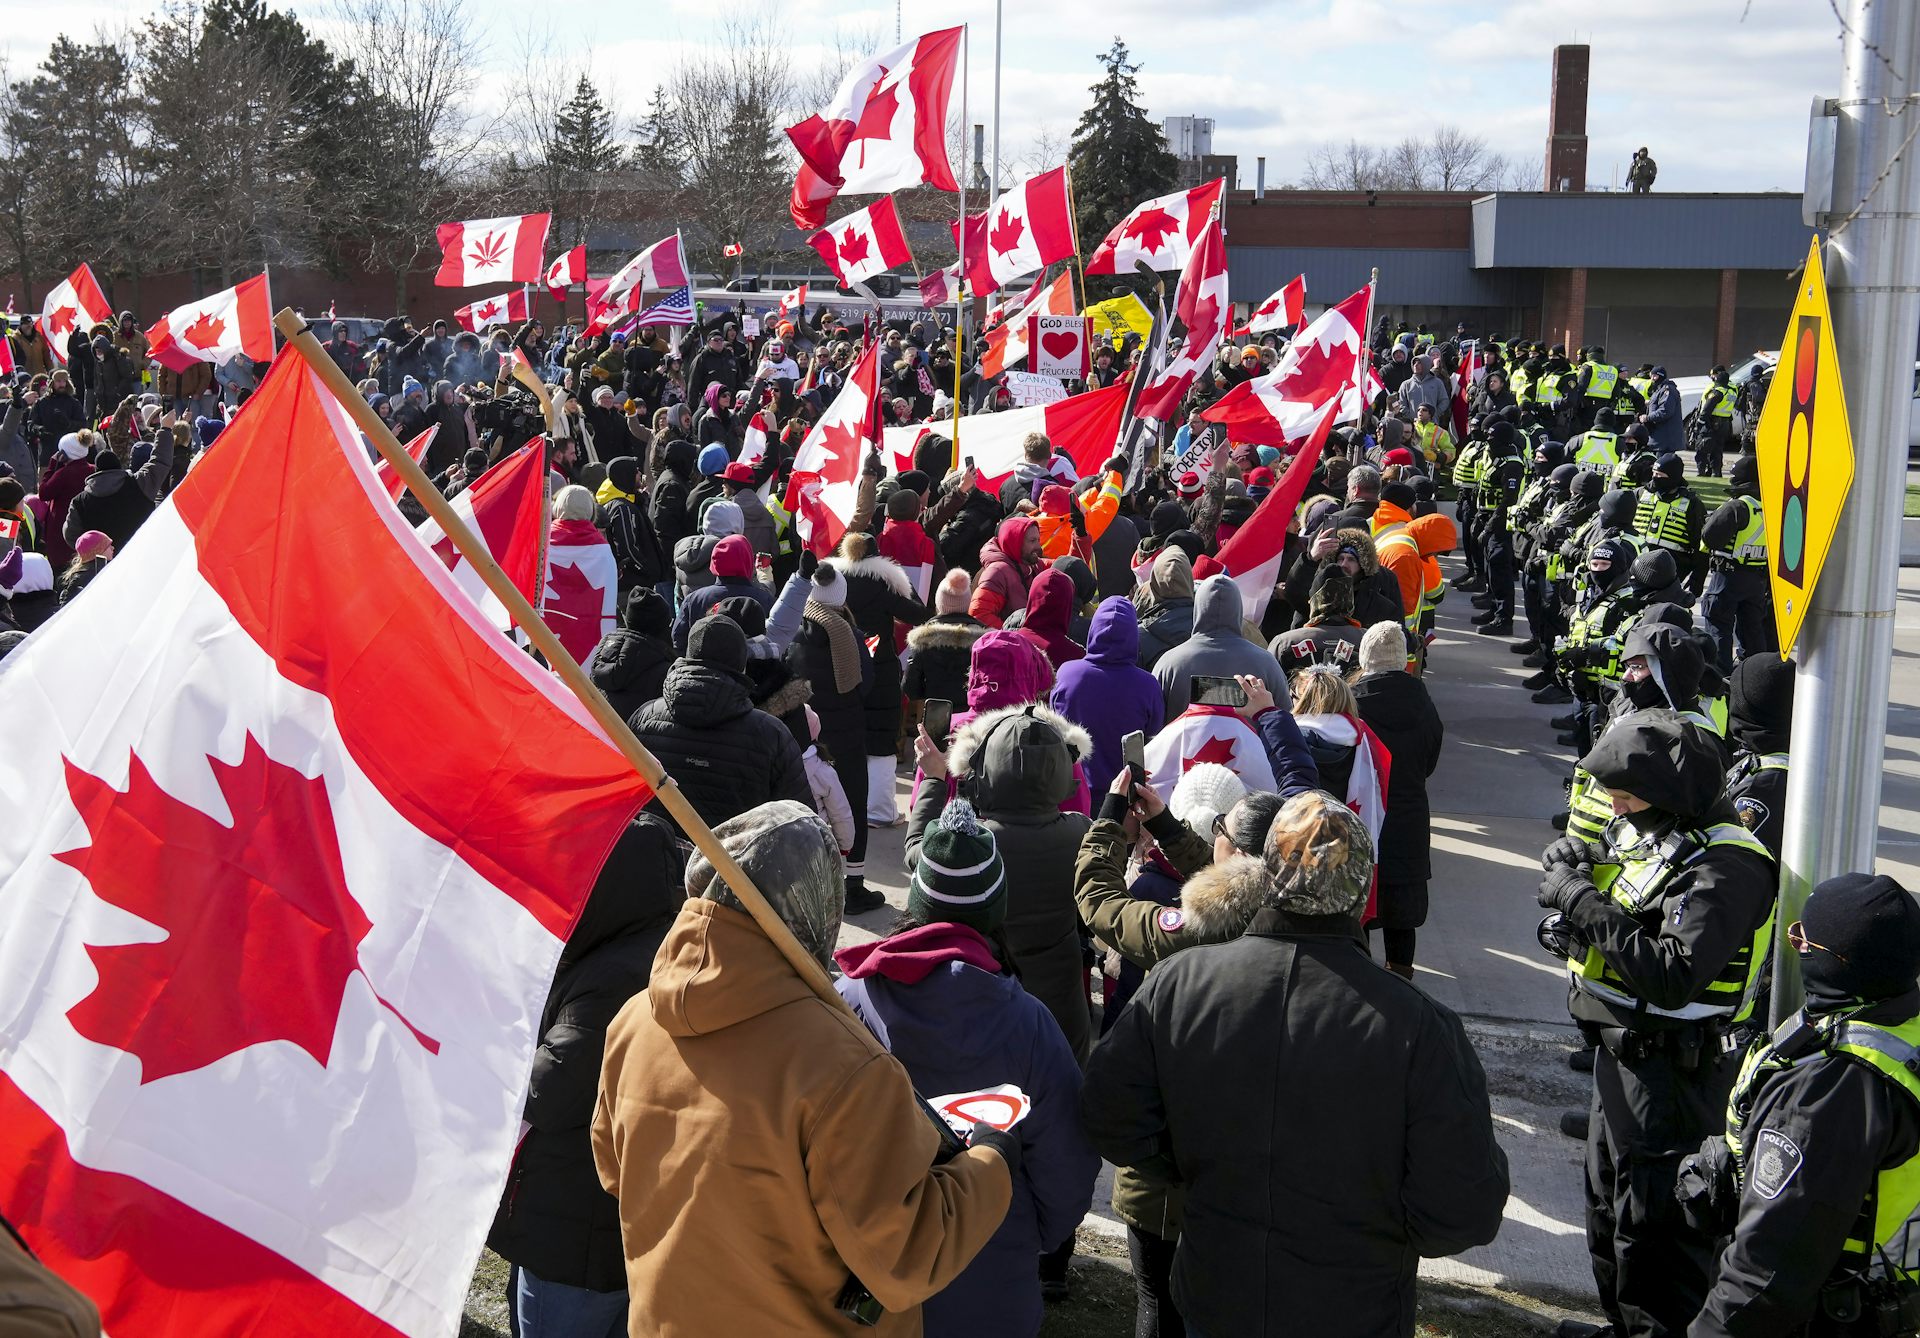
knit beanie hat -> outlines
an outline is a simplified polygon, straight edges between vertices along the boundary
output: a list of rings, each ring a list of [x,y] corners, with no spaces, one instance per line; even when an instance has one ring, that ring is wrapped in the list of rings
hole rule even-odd
[[[97,472],[106,473],[122,468],[122,462],[118,454],[109,449],[103,449],[95,456],[94,463]]]
[[[986,935],[1003,925],[1007,908],[1007,890],[1003,864],[993,833],[980,823],[971,805],[965,798],[954,798],[925,830],[908,891],[907,913],[927,922],[948,922],[962,924]]]
[[[844,575],[834,566],[823,563],[814,571],[809,597],[809,602],[828,607],[844,607],[847,596],[847,585]]]
[[[1334,569],[1329,569],[1333,574],[1325,576],[1314,585],[1309,594],[1309,614],[1312,619],[1350,620],[1353,612],[1353,586],[1351,581]]]
[[[1247,793],[1247,787],[1240,777],[1228,767],[1217,763],[1198,763],[1184,773],[1167,801],[1167,809],[1203,842],[1212,843],[1214,818],[1229,812]]]
[[[1299,915],[1357,915],[1366,903],[1374,868],[1373,844],[1360,817],[1336,797],[1322,790],[1309,790],[1293,796],[1276,816],[1268,833],[1262,858],[1275,885],[1276,905],[1281,909]]]
[[[720,474],[731,460],[724,445],[712,443],[702,449],[697,458],[697,469],[703,475],[711,476]]]
[[[583,521],[592,519],[595,504],[593,494],[581,485],[566,485],[554,495],[551,507],[552,519],[559,521]]]
[[[1167,501],[1156,504],[1149,516],[1150,532],[1155,536],[1164,538],[1187,525],[1187,513],[1178,503]]]
[[[971,579],[965,569],[953,568],[943,577],[934,593],[936,614],[954,614],[965,613],[970,603],[972,591]]]
[[[609,461],[607,465],[607,479],[621,492],[631,494],[638,490],[640,461],[634,456],[619,456]]]
[[[1417,499],[1410,484],[1397,480],[1383,485],[1381,493],[1381,502],[1398,507],[1404,510],[1410,510]]]
[[[673,618],[673,610],[666,600],[651,586],[636,586],[630,591],[625,604],[622,619],[623,626],[635,632],[664,637],[670,629]]]
[[[746,635],[740,626],[725,616],[710,614],[695,623],[688,637],[687,658],[739,676],[745,675],[748,653]]]
[[[1900,884],[1888,877],[1849,872],[1821,883],[1810,893],[1802,917],[1803,934],[1810,946],[1800,957],[1811,1003],[1830,1002],[1846,998],[1873,1000],[1897,996],[1913,988],[1916,974],[1920,974],[1920,907]]]
[[[885,511],[889,520],[904,522],[916,520],[919,516],[922,508],[922,499],[918,493],[901,487],[888,497],[885,504]]]
[[[1369,628],[1362,638],[1359,650],[1360,673],[1365,674],[1407,670],[1408,656],[1405,631],[1400,622],[1382,621]]]

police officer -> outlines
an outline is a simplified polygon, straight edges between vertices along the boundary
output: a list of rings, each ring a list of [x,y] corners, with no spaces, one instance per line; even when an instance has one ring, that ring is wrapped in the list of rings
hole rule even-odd
[[[1541,588],[1542,616],[1538,647],[1523,660],[1523,666],[1538,671],[1522,685],[1535,694],[1533,700],[1548,704],[1565,704],[1573,698],[1556,680],[1553,649],[1566,632],[1571,583],[1567,574],[1570,540],[1594,517],[1604,485],[1598,474],[1577,470],[1572,479],[1568,498],[1550,511],[1543,524],[1538,543]]]
[[[1690,1216],[1732,1232],[1719,1255],[1713,1287],[1687,1333],[1693,1338],[1802,1334],[1822,1338],[1882,1338],[1920,1333],[1920,988],[1920,907],[1902,886],[1888,877],[1849,872],[1817,885],[1788,934],[1805,982],[1806,1005],[1746,1057],[1725,1108],[1725,1137],[1711,1138],[1682,1167],[1679,1192]]]
[[[1468,439],[1453,463],[1452,480],[1456,490],[1456,518],[1462,537],[1462,553],[1467,576],[1453,586],[1456,590],[1476,592],[1484,589],[1484,565],[1475,520],[1480,482],[1487,462],[1486,423],[1477,421],[1470,426]]]
[[[1708,554],[1709,567],[1701,610],[1714,633],[1717,645],[1716,663],[1723,675],[1732,671],[1736,638],[1741,658],[1774,648],[1765,528],[1757,490],[1758,466],[1755,456],[1738,456],[1729,470],[1729,498],[1703,522],[1701,537]]]
[[[1606,788],[1614,817],[1595,844],[1563,836],[1545,850],[1539,904],[1556,913],[1541,925],[1542,938],[1568,957],[1571,1014],[1587,1040],[1597,1046],[1586,1161],[1589,1248],[1601,1305],[1618,1338],[1658,1338],[1683,1333],[1706,1299],[1716,1241],[1680,1213],[1673,1188],[1681,1160],[1719,1129],[1758,981],[1768,964],[1776,873],[1767,852],[1738,821],[1725,796],[1722,757],[1700,730],[1658,709],[1622,718],[1579,764]]]
[[[1622,378],[1619,369],[1606,361],[1604,349],[1594,345],[1577,372],[1571,393],[1572,407],[1576,429],[1583,432],[1593,425],[1600,409],[1613,407],[1617,387]]]
[[[1642,491],[1636,507],[1635,528],[1643,547],[1661,549],[1672,553],[1681,575],[1698,594],[1702,563],[1701,536],[1704,523],[1704,507],[1685,482],[1683,464],[1678,454],[1668,453],[1656,457],[1648,489]]]
[[[1620,440],[1617,414],[1612,407],[1604,407],[1596,412],[1592,426],[1571,438],[1567,444],[1570,459],[1582,468],[1595,470],[1604,475],[1611,474],[1620,460]]]
[[[1569,666],[1582,674],[1573,690],[1580,704],[1570,715],[1553,718],[1558,743],[1588,749],[1598,736],[1624,678],[1627,640],[1643,612],[1655,604],[1672,603],[1683,596],[1677,584],[1671,555],[1659,550],[1649,550],[1632,557],[1626,582],[1617,586],[1584,613],[1568,640],[1585,648],[1580,656],[1567,656]]]
[[[1754,372],[1737,392],[1736,407],[1742,419],[1740,439],[1742,453],[1752,453],[1755,449],[1755,433],[1774,374],[1772,367]]]
[[[1732,426],[1737,397],[1729,382],[1729,369],[1723,365],[1711,368],[1709,385],[1703,393],[1694,415],[1693,430],[1696,473],[1701,477],[1717,477],[1721,475],[1724,452],[1732,436]]]
[[[1534,476],[1523,491],[1511,521],[1521,582],[1521,605],[1528,627],[1527,638],[1509,648],[1515,655],[1530,656],[1550,641],[1552,634],[1547,621],[1545,570],[1548,554],[1545,542],[1549,515],[1567,503],[1577,467],[1564,463],[1564,445],[1549,441],[1534,451]]]
[[[1514,612],[1515,554],[1507,519],[1522,490],[1526,468],[1518,453],[1513,425],[1503,420],[1496,421],[1488,431],[1488,460],[1485,477],[1480,489],[1478,520],[1486,573],[1486,610],[1473,620],[1483,636],[1511,636]]]
[[[1795,661],[1764,653],[1742,660],[1730,677],[1728,738],[1734,753],[1728,775],[1727,794],[1742,821],[1778,861],[1784,836],[1784,807],[1790,759],[1790,741],[1796,668]]]

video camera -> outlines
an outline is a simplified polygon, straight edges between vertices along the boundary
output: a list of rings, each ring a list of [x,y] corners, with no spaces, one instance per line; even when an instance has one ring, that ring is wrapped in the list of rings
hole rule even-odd
[[[495,457],[517,449],[545,430],[544,416],[539,403],[530,391],[517,387],[489,399],[476,400],[471,407],[474,423],[486,445],[490,437],[500,442],[499,451],[490,451]]]

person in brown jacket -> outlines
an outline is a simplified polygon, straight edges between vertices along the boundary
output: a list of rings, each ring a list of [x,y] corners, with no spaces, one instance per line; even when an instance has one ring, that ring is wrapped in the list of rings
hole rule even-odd
[[[978,1126],[971,1147],[935,1166],[943,1140],[917,1100],[905,1070],[852,1014],[817,996],[753,922],[704,858],[689,862],[686,901],[656,960],[648,990],[622,1008],[609,1028],[591,1140],[601,1182],[619,1201],[633,1334],[677,1338],[734,1334],[843,1335],[857,1327],[836,1307],[852,1276],[885,1308],[873,1334],[919,1336],[921,1302],[953,1282],[992,1236],[1008,1209],[1018,1140]],[[803,804],[775,800],[720,825],[715,832],[811,955],[826,966],[840,927],[844,878],[838,844],[824,821]]]

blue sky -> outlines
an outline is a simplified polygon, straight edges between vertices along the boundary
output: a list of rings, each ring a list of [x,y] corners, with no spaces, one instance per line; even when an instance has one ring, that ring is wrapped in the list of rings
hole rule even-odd
[[[1243,185],[1252,185],[1254,156],[1268,156],[1270,183],[1296,179],[1316,145],[1349,137],[1384,144],[1443,120],[1483,135],[1496,150],[1536,163],[1545,145],[1550,52],[1561,41],[1593,44],[1589,182],[1602,187],[1621,174],[1633,147],[1647,143],[1660,164],[1662,190],[1800,189],[1809,100],[1839,83],[1838,25],[1824,0],[1412,0],[1029,0],[1007,5],[1002,68],[1002,156],[1017,162],[1069,137],[1097,70],[1094,59],[1117,33],[1143,64],[1140,80],[1151,113],[1214,116],[1216,152],[1239,154]],[[558,32],[575,33],[567,57],[589,67],[625,118],[637,117],[657,76],[685,51],[713,42],[722,5],[768,10],[767,0],[643,0],[625,5],[552,0],[536,11]],[[802,72],[830,63],[835,38],[892,43],[896,6],[886,0],[783,0],[770,8]],[[77,0],[58,6],[0,0],[0,41],[15,72],[35,63],[57,31],[82,38],[150,10],[145,5]],[[900,0],[906,32],[972,24],[971,120],[991,122],[993,0]],[[475,95],[478,112],[515,67],[518,28],[530,11],[523,0],[469,0],[474,42],[489,79]],[[289,7],[323,19],[328,0]]]

